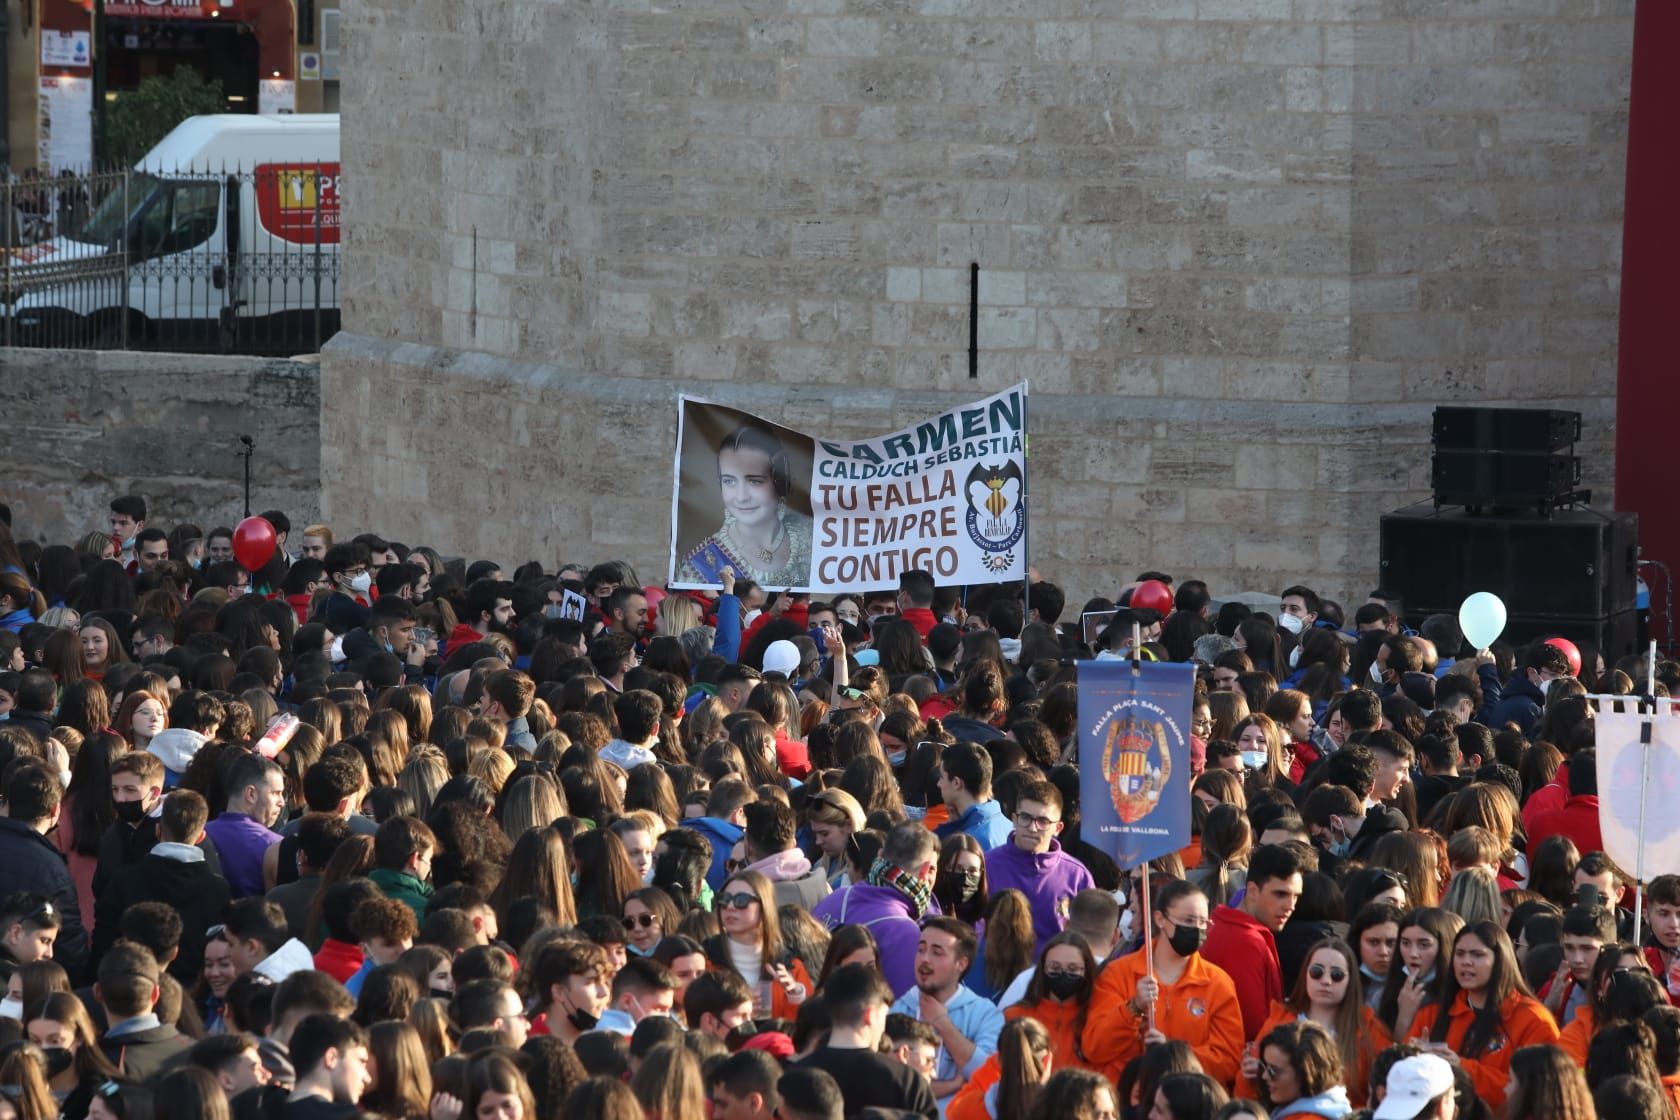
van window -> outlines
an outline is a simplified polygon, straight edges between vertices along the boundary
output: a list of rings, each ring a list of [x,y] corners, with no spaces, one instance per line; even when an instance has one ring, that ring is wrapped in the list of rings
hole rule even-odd
[[[142,260],[186,251],[204,244],[216,230],[219,218],[221,188],[219,182],[213,181],[163,181],[135,221],[131,239],[131,259]]]

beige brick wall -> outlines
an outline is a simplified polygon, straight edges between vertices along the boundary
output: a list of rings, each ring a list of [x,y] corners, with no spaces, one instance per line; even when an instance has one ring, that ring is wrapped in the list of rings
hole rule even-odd
[[[346,332],[324,357],[325,508],[384,529],[417,515],[437,546],[510,559],[626,553],[648,573],[664,570],[668,460],[676,392],[696,389],[802,425],[860,434],[895,428],[915,411],[1026,379],[1033,385],[1034,559],[1076,597],[1107,590],[1147,565],[1206,575],[1222,588],[1275,588],[1300,576],[1345,597],[1375,583],[1377,517],[1428,487],[1427,415],[1439,401],[1557,403],[1587,411],[1589,480],[1608,495],[1631,0],[732,0],[497,3],[493,0],[356,0],[347,9],[344,155],[349,179]],[[980,377],[968,378],[968,267],[980,262]]]

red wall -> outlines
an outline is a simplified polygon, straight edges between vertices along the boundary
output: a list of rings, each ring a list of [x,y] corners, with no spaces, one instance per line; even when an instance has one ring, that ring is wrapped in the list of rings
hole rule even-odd
[[[1680,491],[1672,455],[1677,358],[1675,324],[1680,315],[1676,262],[1680,260],[1680,206],[1675,206],[1675,186],[1680,176],[1680,67],[1674,64],[1680,49],[1680,4],[1672,0],[1639,0],[1636,18],[1627,163],[1618,363],[1615,492],[1617,509],[1638,512],[1642,553],[1680,572],[1680,516],[1676,516],[1675,500]],[[1673,620],[1661,616],[1665,589],[1648,574],[1652,587],[1652,631],[1659,642],[1674,640]]]

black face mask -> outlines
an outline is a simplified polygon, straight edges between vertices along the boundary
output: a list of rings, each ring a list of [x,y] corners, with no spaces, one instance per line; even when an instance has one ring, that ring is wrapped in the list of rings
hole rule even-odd
[[[42,1051],[46,1062],[46,1071],[49,1078],[55,1077],[69,1069],[73,1061],[73,1054],[69,1049],[61,1047],[43,1047]]]
[[[568,1013],[567,1018],[571,1025],[580,1031],[586,1032],[594,1029],[599,1021],[598,1017],[581,1009],[574,1009]]]
[[[1168,942],[1173,951],[1181,957],[1187,957],[1199,951],[1205,942],[1207,934],[1206,928],[1175,924]]]
[[[1051,995],[1061,1000],[1067,1000],[1078,994],[1084,985],[1085,979],[1083,975],[1064,972],[1046,973],[1045,978],[1046,987]]]
[[[429,989],[429,994],[431,998],[443,1000],[447,1002],[452,1000],[454,996],[454,991],[434,987]]]
[[[114,802],[114,808],[117,819],[127,824],[134,825],[144,820],[147,814],[147,808],[143,800]]]
[[[976,870],[945,872],[945,893],[964,903],[971,901],[978,892],[980,883],[980,872]]]

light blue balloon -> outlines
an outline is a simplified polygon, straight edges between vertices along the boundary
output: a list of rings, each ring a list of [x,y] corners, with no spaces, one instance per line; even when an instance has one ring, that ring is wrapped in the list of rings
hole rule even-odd
[[[1492,593],[1483,591],[1474,593],[1467,597],[1459,608],[1458,617],[1461,629],[1466,639],[1478,651],[1488,648],[1503,632],[1507,619],[1507,610],[1501,599]]]

